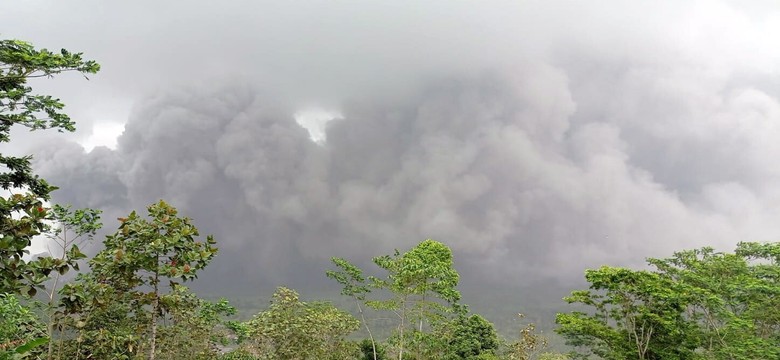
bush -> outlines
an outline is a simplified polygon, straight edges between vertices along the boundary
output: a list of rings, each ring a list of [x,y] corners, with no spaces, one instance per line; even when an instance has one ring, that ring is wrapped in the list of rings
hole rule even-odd
[[[377,342],[373,345],[370,339],[363,339],[359,344],[361,352],[361,360],[374,360],[374,345],[375,345],[376,349],[376,360],[387,360],[385,348],[381,344]]]
[[[8,294],[0,294],[0,359],[11,358],[11,353],[14,349],[31,341],[45,336],[45,327],[29,309],[20,304],[18,300],[14,295]]]
[[[224,354],[219,357],[219,360],[259,360],[258,358],[245,351],[246,350],[238,349],[225,354]]]

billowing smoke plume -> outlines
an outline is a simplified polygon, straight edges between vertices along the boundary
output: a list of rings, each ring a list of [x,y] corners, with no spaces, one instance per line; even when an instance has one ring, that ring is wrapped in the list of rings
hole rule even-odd
[[[282,107],[274,98],[244,86],[167,93],[141,102],[130,118],[116,152],[101,147],[90,153],[56,144],[42,150],[37,159],[43,175],[63,187],[61,200],[105,208],[138,209],[159,198],[167,199],[217,237],[224,252],[219,266],[240,275],[282,281],[291,274],[314,276],[331,255],[363,260],[431,237],[446,242],[454,249],[466,268],[496,280],[515,274],[558,279],[578,278],[583,268],[604,263],[637,265],[647,256],[664,256],[677,249],[710,245],[722,248],[741,240],[772,239],[780,227],[771,214],[778,214],[776,172],[771,162],[780,152],[773,139],[780,139],[780,106],[771,97],[753,89],[735,89],[719,95],[720,101],[706,110],[709,124],[698,127],[688,124],[704,116],[664,102],[684,102],[666,93],[658,96],[664,112],[625,98],[615,100],[618,114],[604,104],[601,117],[582,115],[564,70],[542,65],[526,65],[523,71],[432,81],[412,97],[387,102],[369,97],[343,105],[342,117],[328,123],[325,144],[316,144],[294,118],[294,109]],[[657,79],[631,79],[631,73],[619,74],[629,86],[653,89]]]
[[[449,5],[420,5],[420,14],[385,4],[379,11],[358,14],[363,5],[341,12],[325,9],[291,31],[225,32],[238,36],[241,48],[217,41],[214,34],[203,34],[197,52],[184,44],[177,59],[210,59],[202,49],[235,49],[211,52],[223,76],[250,73],[243,81],[221,80],[203,85],[179,86],[189,65],[178,60],[184,70],[146,65],[152,74],[169,70],[174,83],[137,102],[115,150],[97,148],[88,154],[72,142],[52,141],[37,150],[36,165],[42,175],[63,189],[57,195],[60,201],[106,209],[108,220],[163,197],[194,219],[204,233],[214,233],[222,249],[212,280],[231,274],[235,284],[319,281],[330,256],[342,256],[361,262],[432,237],[453,247],[460,269],[481,279],[518,285],[536,279],[567,281],[580,278],[583,268],[606,264],[639,266],[647,256],[670,256],[671,251],[708,245],[726,250],[742,240],[778,240],[780,229],[780,85],[780,53],[768,44],[780,31],[759,7],[740,10],[726,1],[708,6],[660,1],[651,12],[617,2],[609,10],[581,5],[509,5],[507,10],[445,2]],[[294,118],[302,103],[319,101],[339,110],[340,116],[327,123],[325,142],[314,142]],[[264,27],[284,30],[286,11],[270,7]],[[110,75],[120,84],[129,75]]]

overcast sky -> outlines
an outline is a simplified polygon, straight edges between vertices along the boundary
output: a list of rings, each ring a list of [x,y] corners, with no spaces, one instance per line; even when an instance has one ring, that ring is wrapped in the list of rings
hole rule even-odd
[[[360,262],[431,237],[452,246],[461,270],[476,279],[522,285],[533,280],[568,282],[581,277],[583,269],[604,264],[637,266],[648,256],[668,256],[673,251],[708,245],[729,251],[738,241],[777,241],[780,230],[780,78],[780,4],[773,1],[133,1],[5,1],[0,12],[0,34],[52,49],[64,47],[101,62],[103,70],[88,82],[73,74],[33,84],[63,99],[80,129],[75,135],[15,133],[11,151],[35,153],[38,173],[61,187],[56,200],[105,209],[108,229],[115,217],[164,197],[194,219],[205,233],[214,233],[223,250],[208,282],[229,274],[241,275],[236,285],[319,282],[329,256],[342,256]]]

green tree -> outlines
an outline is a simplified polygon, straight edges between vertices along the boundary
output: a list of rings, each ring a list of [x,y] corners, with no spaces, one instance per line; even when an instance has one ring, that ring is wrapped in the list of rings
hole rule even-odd
[[[527,323],[520,328],[519,335],[517,340],[509,344],[508,349],[507,358],[511,360],[526,360],[535,359],[538,353],[540,358],[543,354],[539,354],[548,347],[548,339],[536,331],[536,325],[533,323]],[[525,318],[525,314],[518,314],[518,318],[521,320]],[[549,352],[548,354],[544,356],[549,356]]]
[[[222,355],[217,359],[221,360],[259,360],[259,358],[253,355],[249,352],[244,349],[238,349],[231,351]]]
[[[372,343],[372,354],[378,357],[377,344],[365,318],[363,304],[375,310],[390,311],[398,320],[398,324],[390,341],[395,344],[397,350],[396,355],[398,359],[440,357],[445,350],[447,340],[442,336],[449,332],[441,330],[456,311],[461,296],[457,289],[459,275],[454,268],[452,252],[447,246],[439,242],[428,239],[403,254],[396,250],[392,256],[387,255],[374,258],[373,262],[387,273],[384,277],[368,277],[368,284],[361,269],[343,259],[337,258],[332,259],[338,269],[325,272],[329,277],[334,279],[343,286],[342,294],[353,298],[358,305],[358,311]],[[386,292],[373,299],[366,299],[372,288]],[[407,345],[413,346],[415,352],[409,353]]]
[[[648,263],[655,267],[656,271],[637,271],[607,267],[586,272],[586,277],[591,284],[591,291],[575,291],[567,300],[593,309],[591,313],[577,312],[558,315],[559,332],[572,344],[589,353],[608,359],[723,359],[738,360],[780,358],[780,266],[780,243],[740,243],[734,253],[715,252],[712,248],[682,251],[667,259],[648,259]]]
[[[360,350],[362,355],[358,360],[386,360],[387,358],[386,352],[384,346],[374,340],[368,339],[363,339],[359,344]]]
[[[51,271],[60,270],[69,263],[58,260],[38,261],[26,262],[24,258],[33,237],[43,233],[48,210],[44,204],[50,199],[50,194],[55,188],[33,173],[30,163],[32,156],[17,157],[0,154],[0,188],[12,194],[0,197],[0,293],[14,293],[21,292],[32,296]],[[64,106],[59,100],[48,95],[36,94],[28,83],[30,78],[50,77],[63,72],[75,71],[85,75],[97,73],[100,68],[96,62],[82,59],[82,53],[72,53],[64,49],[56,54],[45,49],[37,50],[29,43],[17,40],[0,40],[0,143],[10,141],[11,130],[16,124],[33,130],[54,128],[60,131],[75,131],[74,122],[61,111]]]
[[[121,225],[116,233],[105,238],[105,249],[99,252],[90,262],[92,274],[82,277],[83,281],[63,290],[63,306],[69,314],[78,314],[80,310],[106,310],[106,295],[113,296],[122,301],[124,306],[136,313],[136,319],[143,319],[140,315],[146,305],[151,307],[148,317],[149,337],[149,359],[154,360],[158,352],[156,346],[158,321],[164,313],[161,304],[161,281],[167,278],[172,288],[178,285],[174,280],[188,281],[196,278],[198,272],[208,265],[217,252],[213,236],[207,236],[205,242],[198,241],[199,232],[189,218],[179,217],[176,209],[163,201],[148,206],[148,218],[141,217],[134,211],[126,218],[120,218]],[[116,321],[126,321],[121,315]]]
[[[716,252],[711,248],[684,251],[675,253],[673,257],[665,259],[648,259],[649,263],[655,266],[660,274],[683,286],[688,299],[685,317],[697,327],[699,352],[706,358],[717,359],[767,359],[780,357],[780,285],[778,281],[780,273],[776,257],[778,244],[740,243],[734,254]]]
[[[145,350],[144,334],[148,332],[151,317],[144,305],[148,301],[141,299],[131,291],[117,287],[103,278],[97,278],[94,273],[78,274],[76,281],[64,285],[60,293],[60,308],[58,326],[63,334],[72,334],[72,336],[60,336],[57,342],[56,359],[115,359],[119,360],[140,359]]]
[[[567,360],[571,359],[567,355],[559,353],[551,352],[546,352],[539,355],[538,360]]]
[[[371,346],[372,360],[379,360],[380,357],[378,353],[376,340],[366,320],[364,306],[367,300],[366,296],[371,292],[371,288],[367,285],[365,277],[361,269],[342,258],[332,258],[332,261],[338,269],[326,271],[327,276],[335,280],[343,286],[341,294],[352,298],[355,302],[362,323],[368,335]]]
[[[404,254],[400,254],[397,250],[392,257],[387,255],[374,258],[374,263],[388,273],[385,278],[371,277],[372,286],[389,291],[391,295],[390,299],[368,301],[368,304],[375,309],[392,311],[400,321],[397,329],[398,359],[404,359],[405,343],[414,340],[418,355],[422,350],[422,339],[426,337],[424,333],[424,323],[430,324],[444,320],[447,314],[451,314],[461,297],[457,289],[459,276],[453,265],[453,257],[450,248],[439,242],[429,239],[422,242]],[[414,336],[408,336],[409,331]]]
[[[252,345],[246,348],[254,348],[255,355],[263,359],[296,360],[344,359],[356,357],[359,352],[358,348],[345,341],[345,337],[360,327],[360,322],[348,313],[339,310],[329,303],[300,301],[298,293],[291,289],[280,287],[274,294],[269,309],[256,315],[249,323]]]
[[[159,341],[160,359],[167,360],[189,359],[194,360],[208,360],[217,358],[219,352],[218,345],[225,345],[228,341],[228,333],[223,317],[234,315],[237,310],[224,299],[212,303],[199,298],[186,287],[180,285],[174,287],[172,292],[161,297],[161,308],[169,315],[165,318],[170,325],[160,328]]]
[[[469,316],[466,314],[460,314],[446,326],[451,333],[447,346],[448,358],[455,359],[473,360],[482,357],[486,357],[490,355],[496,355],[500,343],[498,335],[492,323],[476,313]]]
[[[91,240],[97,230],[102,227],[100,220],[100,211],[88,208],[72,210],[70,206],[55,205],[51,210],[48,220],[54,222],[54,226],[48,226],[45,232],[50,241],[48,249],[53,258],[63,264],[71,264],[75,270],[79,270],[78,260],[86,257],[80,250],[86,241]],[[48,346],[48,359],[54,359],[55,328],[58,321],[57,298],[61,278],[68,269],[67,265],[61,265],[60,271],[56,272],[52,281],[44,287],[48,300],[46,311],[48,325],[47,332],[50,340]],[[56,247],[54,252],[51,248],[52,244]],[[46,262],[47,258],[39,261]]]
[[[45,327],[31,311],[22,305],[14,295],[10,294],[0,294],[0,359],[14,359],[15,349],[34,340],[42,338],[45,334]]]
[[[567,339],[567,343],[585,351],[583,359],[592,354],[605,359],[637,359],[641,360],[658,359],[692,359],[696,348],[695,329],[682,315],[687,303],[687,296],[684,289],[674,282],[653,272],[610,267],[605,266],[597,270],[586,270],[586,279],[591,285],[591,290],[575,291],[569,297],[563,298],[569,303],[578,303],[593,309],[591,313],[577,312],[558,314],[556,321],[560,325],[556,331]]]

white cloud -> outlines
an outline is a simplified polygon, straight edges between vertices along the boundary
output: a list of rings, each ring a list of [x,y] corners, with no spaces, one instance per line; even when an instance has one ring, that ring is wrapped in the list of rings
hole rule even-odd
[[[101,122],[93,125],[92,130],[92,134],[87,138],[79,142],[85,149],[88,152],[97,146],[104,146],[110,149],[116,149],[117,144],[117,140],[124,130],[124,124],[120,123]]]
[[[327,110],[317,107],[311,107],[297,111],[294,115],[296,122],[307,130],[312,140],[320,144],[326,142],[326,127],[328,122],[335,119],[341,118],[343,116],[337,111]]]

